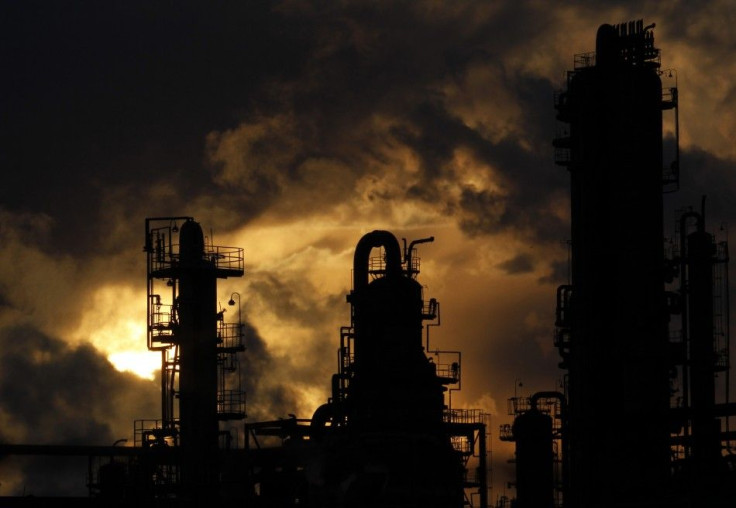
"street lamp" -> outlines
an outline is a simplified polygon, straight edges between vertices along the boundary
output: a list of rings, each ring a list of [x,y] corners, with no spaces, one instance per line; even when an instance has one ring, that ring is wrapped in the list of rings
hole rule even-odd
[[[233,297],[237,297],[238,311],[238,323],[241,328],[242,328],[241,310],[240,295],[238,292],[233,292],[229,301],[228,300],[228,304],[229,306],[233,306],[237,303],[236,302]]]

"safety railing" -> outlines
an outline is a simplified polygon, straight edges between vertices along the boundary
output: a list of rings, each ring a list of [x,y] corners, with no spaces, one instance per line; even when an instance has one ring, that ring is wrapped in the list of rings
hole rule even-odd
[[[593,67],[596,65],[596,52],[587,52],[574,55],[574,69],[577,70]]]
[[[217,336],[218,348],[221,352],[236,352],[245,350],[243,339],[244,339],[243,326],[241,323],[228,323],[220,322],[218,328]]]
[[[154,347],[154,344],[169,344],[173,342],[174,338],[173,307],[168,304],[153,304],[150,306],[149,325],[149,347]],[[158,295],[152,295],[155,297]]]
[[[531,402],[529,397],[512,397],[507,400],[507,413],[510,415],[516,415],[522,413],[531,409]]]
[[[434,364],[436,365],[435,369],[437,377],[452,380],[453,383],[457,383],[460,379],[460,367],[458,362],[454,362],[449,364]]]
[[[473,447],[471,441],[465,436],[451,436],[451,445],[455,451],[464,455],[473,454]]]
[[[243,249],[237,247],[215,246],[206,246],[205,251],[204,258],[214,263],[217,270],[222,270],[240,272],[244,272],[244,262]]]
[[[502,441],[514,441],[514,437],[511,424],[506,423],[499,426],[499,439]]]
[[[437,318],[439,306],[437,299],[431,298],[430,300],[422,302],[422,318],[425,320],[433,320]]]
[[[217,396],[217,411],[219,415],[224,415],[236,419],[245,417],[245,412],[246,396],[244,391],[240,390],[219,390]]]
[[[243,248],[235,247],[206,245],[203,254],[202,259],[210,262],[214,264],[215,269],[231,272],[244,272],[244,253]],[[173,244],[169,250],[168,246],[157,247],[155,251],[149,254],[152,273],[161,272],[167,269],[179,266],[180,259],[179,244]]]
[[[479,424],[487,424],[489,417],[489,413],[485,412],[481,409],[450,409],[444,411],[443,420],[447,423],[456,423]]]
[[[157,419],[142,419],[134,421],[134,445],[137,447],[148,447],[158,445],[162,445],[171,446],[176,444],[176,429],[165,428],[163,424],[163,420]]]

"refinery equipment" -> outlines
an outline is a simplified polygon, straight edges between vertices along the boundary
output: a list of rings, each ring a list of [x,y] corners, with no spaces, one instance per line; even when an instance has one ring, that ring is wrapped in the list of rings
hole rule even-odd
[[[469,506],[487,507],[486,430],[488,415],[479,410],[460,410],[449,407],[449,393],[460,388],[461,354],[456,351],[429,350],[428,326],[439,324],[439,304],[435,299],[424,300],[422,287],[416,280],[419,270],[419,258],[415,256],[415,245],[434,240],[430,238],[413,241],[403,251],[394,235],[385,231],[374,231],[361,238],[354,253],[353,288],[347,298],[351,309],[351,325],[342,328],[338,353],[338,371],[332,378],[330,399],[316,410],[311,421],[294,419],[247,424],[248,432],[256,443],[265,436],[276,435],[284,439],[285,447],[271,451],[267,461],[254,460],[259,506],[275,506],[273,499],[279,499],[278,506],[363,507],[426,507],[447,508]]]
[[[679,211],[675,233],[667,259],[669,269],[667,299],[671,316],[672,391],[674,399],[672,414],[672,440],[673,474],[681,494],[690,496],[697,492],[698,498],[710,505],[718,506],[736,502],[736,490],[733,485],[736,456],[732,452],[733,432],[730,428],[730,418],[736,414],[736,406],[729,401],[730,361],[728,271],[728,246],[725,240],[719,241],[705,229],[705,199],[700,212],[689,210]]]
[[[435,299],[424,301],[423,288],[416,280],[420,265],[415,246],[434,239],[415,240],[401,249],[394,235],[380,230],[365,235],[357,245],[354,263],[354,286],[349,295],[351,324],[341,329],[337,372],[331,380],[331,395],[310,419],[289,418],[250,422],[234,430],[232,422],[245,420],[245,393],[241,390],[238,354],[245,349],[239,306],[236,320],[228,321],[217,299],[217,279],[244,275],[243,252],[241,248],[214,246],[191,216],[146,218],[144,249],[147,261],[147,348],[161,354],[161,418],[135,421],[133,446],[83,446],[0,445],[0,455],[39,455],[86,458],[86,481],[90,497],[1,498],[0,502],[21,506],[83,505],[88,506],[219,506],[345,508],[356,507],[486,508],[488,503],[487,430],[489,415],[480,410],[451,408],[451,394],[461,388],[462,353],[429,348],[429,327],[440,325],[440,305]],[[227,305],[240,305],[240,294],[232,293]]]
[[[181,461],[163,470],[157,481],[192,499],[212,499],[219,496],[219,449],[229,447],[233,438],[229,429],[221,429],[220,422],[245,419],[245,397],[241,388],[237,353],[244,350],[242,322],[225,323],[224,310],[217,309],[217,278],[241,277],[244,272],[243,250],[239,248],[215,246],[207,243],[201,226],[190,217],[147,218],[145,251],[147,256],[148,349],[162,352],[161,380],[162,410],[161,421],[136,421],[136,443],[144,447],[175,446],[181,450]]]
[[[571,283],[558,287],[555,339],[562,360],[559,367],[566,369],[559,428],[550,439],[549,422],[534,403],[516,413],[516,421],[506,436],[517,443],[517,507],[552,507],[549,477],[554,468],[549,456],[562,455],[560,494],[553,505],[568,508],[696,506],[735,506],[736,498],[729,420],[736,408],[728,401],[729,369],[727,247],[705,231],[704,212],[685,211],[678,220],[678,231],[665,257],[662,194],[679,189],[678,95],[676,86],[662,89],[662,76],[672,77],[672,71],[662,71],[652,29],[641,21],[599,27],[595,52],[575,56],[575,68],[567,74],[567,89],[555,96],[557,118],[564,126],[554,143],[557,163],[569,169],[571,186]],[[673,113],[674,151],[670,164],[663,165],[663,110]],[[717,388],[715,378],[721,373],[721,386]]]
[[[662,111],[665,107],[660,76],[659,51],[655,48],[652,28],[639,21],[614,26],[604,25],[598,29],[595,54],[576,58],[576,69],[568,73],[567,90],[558,95],[556,105],[559,120],[569,126],[568,134],[555,140],[555,147],[566,150],[567,157],[558,158],[570,172],[572,246],[571,285],[560,289],[560,301],[569,305],[558,310],[558,342],[567,371],[567,431],[569,438],[569,475],[564,503],[570,507],[592,507],[608,503],[647,503],[663,498],[669,475],[669,373],[667,321],[662,273],[664,264]],[[608,452],[599,453],[603,442]],[[610,414],[613,403],[616,415]]]
[[[242,276],[244,272],[242,248],[214,246],[207,240],[199,224],[191,217],[163,217],[145,219],[145,250],[147,261],[147,348],[161,353],[161,418],[135,421],[133,446],[116,446],[128,441],[124,438],[110,446],[0,445],[0,455],[59,457],[68,460],[75,457],[86,458],[87,467],[80,472],[80,484],[87,486],[89,497],[32,497],[2,498],[0,504],[18,506],[196,506],[215,505],[224,500],[246,499],[247,478],[242,450],[237,450],[238,436],[226,422],[243,420],[245,416],[245,397],[240,384],[238,353],[244,350],[243,327],[239,320],[227,323],[217,303],[217,279]]]
[[[562,504],[562,494],[565,489],[562,483],[566,475],[562,469],[565,443],[562,428],[566,401],[565,395],[559,392],[537,392],[530,397],[514,396],[508,400],[508,414],[514,416],[513,424],[503,424],[500,429],[500,440],[514,442],[516,450],[514,458],[516,478],[514,483],[517,493],[513,508],[553,508]]]

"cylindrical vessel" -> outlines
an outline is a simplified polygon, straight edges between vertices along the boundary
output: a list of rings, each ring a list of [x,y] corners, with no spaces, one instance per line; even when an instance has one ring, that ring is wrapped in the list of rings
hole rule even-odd
[[[554,504],[553,490],[554,486],[553,469],[553,448],[552,421],[551,417],[542,413],[535,408],[521,414],[515,418],[512,428],[512,432],[516,445],[516,508],[552,508]]]
[[[386,231],[375,231],[363,237],[356,248],[354,271],[354,288],[351,298],[355,339],[354,377],[350,384],[348,400],[351,411],[351,423],[358,426],[400,429],[425,429],[439,426],[442,420],[443,388],[435,373],[434,366],[424,355],[422,343],[422,289],[419,283],[402,272],[400,250],[397,239]],[[368,256],[373,247],[383,247],[386,253],[385,276],[368,282]]]
[[[636,56],[653,50],[651,34],[639,33],[640,39],[625,39],[611,25],[603,25],[597,34],[597,65],[576,71],[569,84],[565,114],[570,123],[570,149],[573,298],[571,302],[571,345],[568,359],[569,375],[570,494],[565,501],[574,507],[587,507],[606,502],[646,502],[661,497],[669,472],[668,414],[669,397],[667,317],[664,303],[662,197],[662,150],[661,83],[654,63]],[[623,44],[634,44],[625,52]],[[603,445],[609,452],[600,454]]]
[[[692,450],[694,466],[704,473],[713,473],[721,461],[720,423],[715,417],[715,373],[717,356],[714,346],[713,305],[713,268],[715,249],[712,236],[703,229],[702,216],[698,221],[698,230],[687,235],[687,307],[689,328],[688,333],[690,357],[690,375],[692,418]]]
[[[205,258],[204,237],[200,224],[188,220],[182,226],[180,232],[179,296],[176,302],[178,321],[177,336],[178,340],[180,373],[179,380],[180,438],[183,457],[182,472],[182,484],[187,488],[206,496],[207,485],[214,486],[217,475],[216,461],[218,445],[217,393],[217,334],[216,275],[214,262]]]
[[[402,270],[401,252],[396,237],[385,231],[375,231],[362,237],[356,248],[354,263],[354,288],[349,296],[352,312],[354,358],[346,376],[349,382],[345,399],[319,408],[313,420],[313,434],[330,453],[325,460],[323,490],[339,500],[333,506],[357,506],[374,508],[393,507],[459,508],[463,506],[463,474],[461,458],[453,448],[443,424],[443,387],[433,365],[424,354],[422,342],[423,318],[422,288],[411,275]],[[372,273],[377,277],[370,281],[370,254],[373,248],[383,248],[386,259],[384,268]],[[325,423],[339,411],[341,424],[331,436],[325,430]]]

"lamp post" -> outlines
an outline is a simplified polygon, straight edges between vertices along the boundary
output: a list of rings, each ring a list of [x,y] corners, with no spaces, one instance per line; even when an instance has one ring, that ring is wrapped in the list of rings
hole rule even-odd
[[[242,331],[243,325],[241,317],[241,309],[240,294],[237,292],[233,292],[229,301],[228,302],[228,306],[235,306],[236,302],[233,297],[237,297],[238,313],[238,321],[239,333],[242,338]]]

